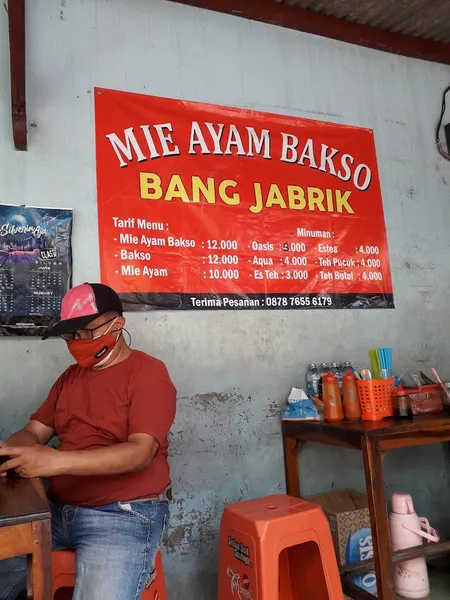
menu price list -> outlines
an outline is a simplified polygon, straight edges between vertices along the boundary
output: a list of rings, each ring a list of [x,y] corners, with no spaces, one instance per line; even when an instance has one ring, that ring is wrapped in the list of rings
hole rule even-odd
[[[277,250],[276,244],[253,242],[247,246],[258,253],[249,258],[243,257],[238,254],[222,253],[215,253],[202,257],[203,264],[215,266],[203,271],[203,279],[240,279],[242,271],[242,262],[248,276],[257,280],[264,280],[309,281],[311,273],[318,279],[322,281],[360,281],[375,282],[383,280],[380,258],[365,258],[365,256],[378,255],[380,249],[376,246],[361,246],[354,251],[361,254],[362,258],[358,260],[336,256],[339,252],[338,247],[328,244],[307,245],[299,242],[283,243],[278,246],[279,252],[285,252],[284,256],[272,253]],[[208,249],[212,246],[222,252],[223,246],[231,245],[231,250],[239,251],[238,243],[233,240],[208,240],[206,244]],[[248,269],[246,262],[262,268]],[[310,253],[314,253],[314,258],[308,257],[308,248]],[[324,255],[316,258],[317,253]],[[205,248],[204,242],[201,248]]]
[[[195,309],[307,309],[334,308],[393,308],[393,300],[388,263],[384,261],[385,251],[377,245],[340,243],[332,231],[315,231],[297,228],[292,231],[293,240],[269,241],[266,235],[243,241],[231,237],[209,238],[172,233],[171,224],[113,217],[113,226],[121,230],[113,240],[114,274],[107,273],[108,282],[119,290],[127,308],[134,310],[137,303],[156,308]],[[140,234],[136,228],[153,229],[159,233]],[[134,289],[138,281],[139,291],[125,289],[130,282]]]
[[[348,301],[355,307],[387,307],[392,305],[392,288],[384,217],[373,130],[256,111],[102,89],[95,92],[97,191],[102,281],[126,297],[131,311],[158,308],[190,309],[221,308],[250,308],[249,300],[256,300],[254,308],[341,308]]]

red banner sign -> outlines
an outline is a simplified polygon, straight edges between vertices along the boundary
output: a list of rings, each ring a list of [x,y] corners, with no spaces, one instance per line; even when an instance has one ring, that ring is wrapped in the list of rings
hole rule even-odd
[[[393,296],[379,178],[372,130],[352,127],[273,114],[100,89],[95,90],[98,205],[102,281],[120,292],[128,311],[150,308],[185,309],[218,309],[393,308]]]

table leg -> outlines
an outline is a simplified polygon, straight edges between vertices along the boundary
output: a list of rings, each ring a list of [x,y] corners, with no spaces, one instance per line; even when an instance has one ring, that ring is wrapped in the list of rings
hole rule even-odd
[[[28,555],[27,566],[27,596],[28,600],[52,600],[52,578],[51,569],[52,551],[51,528],[51,521],[47,520],[31,522],[33,549],[33,553]]]
[[[299,469],[298,462],[298,451],[300,446],[295,439],[284,437],[283,439],[284,457],[286,488],[287,494],[294,497],[300,497]]]
[[[362,449],[369,509],[370,515],[375,567],[377,582],[377,588],[378,600],[395,600],[396,596],[393,581],[393,570],[389,530],[382,465],[382,457],[378,442],[365,438],[362,442]]]

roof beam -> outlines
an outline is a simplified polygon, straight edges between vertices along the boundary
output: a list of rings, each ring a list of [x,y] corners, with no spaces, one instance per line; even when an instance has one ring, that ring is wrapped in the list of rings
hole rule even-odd
[[[27,150],[26,96],[25,53],[25,0],[8,0],[9,41],[10,51],[11,106],[12,110],[12,125],[13,137],[15,149],[23,151]]]
[[[290,6],[279,1],[269,0],[172,0],[180,3],[211,10],[304,32],[400,55],[446,64],[450,64],[450,45],[438,42],[387,31],[361,24],[351,22],[341,19],[294,6]]]

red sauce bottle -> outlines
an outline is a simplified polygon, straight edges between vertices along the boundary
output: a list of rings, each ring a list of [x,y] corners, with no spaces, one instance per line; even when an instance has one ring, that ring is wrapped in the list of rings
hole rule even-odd
[[[326,422],[338,422],[343,420],[344,418],[340,391],[337,378],[330,372],[322,378],[323,386],[324,414]]]
[[[361,416],[361,411],[356,381],[355,377],[349,369],[343,379],[343,405],[345,417],[348,420],[360,420]]]
[[[401,419],[413,419],[413,414],[411,406],[411,401],[407,391],[405,391],[403,387],[399,385],[395,394],[394,401],[394,417]]]

